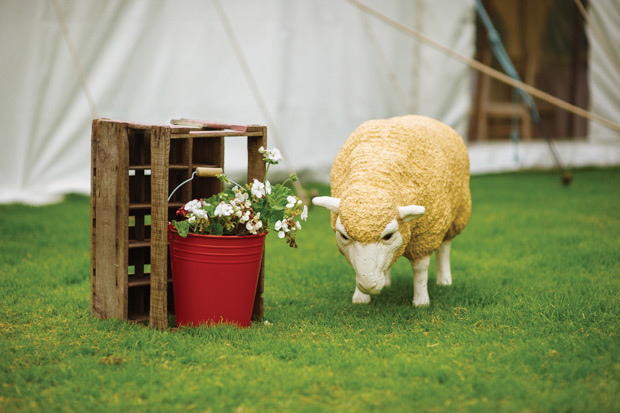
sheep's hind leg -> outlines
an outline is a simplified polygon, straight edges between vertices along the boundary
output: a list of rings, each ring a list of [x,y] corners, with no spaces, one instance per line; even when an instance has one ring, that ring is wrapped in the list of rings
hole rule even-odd
[[[370,303],[371,299],[371,296],[362,292],[356,287],[354,294],[352,298],[352,302],[355,304],[365,304]]]
[[[424,307],[430,305],[430,301],[427,288],[428,274],[428,269],[430,262],[430,255],[412,263],[413,275],[413,286],[414,290],[413,295],[413,305],[416,307]]]
[[[450,254],[451,240],[443,241],[436,253],[437,263],[437,285],[448,286],[452,284],[452,281],[450,265]]]

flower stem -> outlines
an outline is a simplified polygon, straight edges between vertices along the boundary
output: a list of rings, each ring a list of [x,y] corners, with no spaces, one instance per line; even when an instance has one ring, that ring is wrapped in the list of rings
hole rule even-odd
[[[265,174],[263,179],[263,183],[267,182],[266,181],[266,180],[270,166],[270,163],[267,163],[266,168]]]

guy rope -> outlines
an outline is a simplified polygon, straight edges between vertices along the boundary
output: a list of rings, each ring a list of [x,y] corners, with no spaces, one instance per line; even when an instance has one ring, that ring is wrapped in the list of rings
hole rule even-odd
[[[368,6],[356,0],[347,0],[353,5],[400,31],[428,45],[445,54],[458,60],[472,68],[510,86],[521,89],[533,96],[576,115],[599,123],[609,128],[620,132],[620,124],[590,112],[549,94],[540,90],[521,81],[514,79],[507,75],[480,62],[462,55],[455,51],[433,40],[417,31],[406,26]]]

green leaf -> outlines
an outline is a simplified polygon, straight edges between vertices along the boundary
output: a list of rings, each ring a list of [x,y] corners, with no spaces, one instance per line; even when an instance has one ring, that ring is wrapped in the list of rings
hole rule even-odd
[[[217,204],[210,203],[208,199],[206,202],[210,204],[210,205],[207,206],[203,206],[202,209],[206,211],[206,212],[209,217],[213,217],[214,216],[214,212],[216,208]],[[211,199],[210,197],[209,199]]]
[[[179,234],[181,236],[185,238],[188,234],[189,233],[190,225],[188,221],[182,221],[178,222],[173,220],[172,222]]]
[[[277,184],[272,187],[272,193],[268,201],[269,206],[271,209],[283,211],[285,209],[287,202],[286,198],[292,194],[291,189],[280,184]]]
[[[209,232],[213,235],[223,235],[223,231],[224,229],[222,225],[216,222],[212,222],[210,226],[211,230]]]

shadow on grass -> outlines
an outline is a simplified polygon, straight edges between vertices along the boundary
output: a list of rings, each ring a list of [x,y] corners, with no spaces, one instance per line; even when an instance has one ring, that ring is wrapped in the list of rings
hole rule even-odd
[[[448,306],[473,306],[484,307],[498,304],[498,294],[497,290],[492,290],[486,285],[478,285],[479,280],[465,281],[457,282],[451,286],[437,286],[434,279],[429,279],[428,290],[431,302],[431,308],[437,305]],[[383,307],[397,305],[401,305],[412,306],[413,292],[413,281],[404,277],[393,280],[392,285],[383,289],[380,294],[372,296],[370,306]],[[354,291],[354,285],[349,288],[340,287],[330,290],[328,294],[329,299],[335,301],[342,301],[345,295],[349,304]]]
[[[320,325],[331,328],[347,327],[352,328],[382,328],[394,325],[428,322],[437,317],[451,316],[456,310],[471,309],[481,310],[502,304],[497,291],[490,286],[479,286],[480,280],[463,280],[450,287],[435,286],[435,279],[429,279],[429,293],[431,304],[429,308],[416,308],[412,306],[413,282],[411,278],[403,276],[397,276],[390,287],[385,287],[379,295],[372,296],[370,304],[352,304],[351,299],[355,288],[353,280],[349,283],[339,283],[321,291],[314,290],[272,303],[266,311],[266,317],[278,323],[291,323],[290,313],[295,313],[294,324],[305,325]]]

